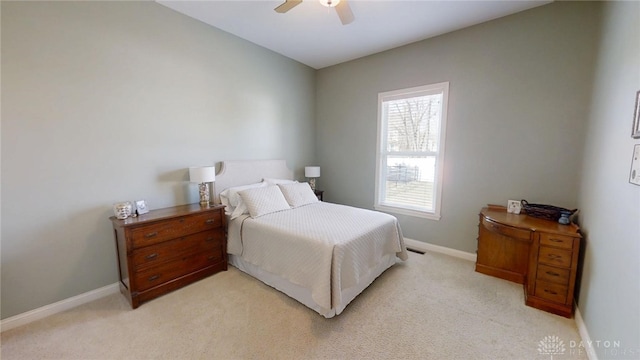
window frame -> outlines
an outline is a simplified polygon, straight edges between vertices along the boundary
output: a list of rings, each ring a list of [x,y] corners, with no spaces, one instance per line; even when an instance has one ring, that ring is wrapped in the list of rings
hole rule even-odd
[[[374,209],[382,211],[435,220],[440,220],[441,214],[442,193],[444,174],[444,160],[449,90],[449,81],[432,84],[378,93],[378,105],[376,167],[375,196]],[[387,101],[434,94],[442,93],[442,103],[438,142],[438,151],[410,152],[391,152],[387,150],[387,138],[388,127],[383,118],[383,103]],[[382,203],[386,189],[386,178],[387,174],[386,165],[388,156],[405,156],[417,155],[422,156],[435,156],[435,167],[433,199],[433,212],[399,204]]]

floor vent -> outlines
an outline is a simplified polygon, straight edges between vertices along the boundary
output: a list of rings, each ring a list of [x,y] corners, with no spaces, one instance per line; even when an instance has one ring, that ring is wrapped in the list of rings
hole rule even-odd
[[[424,251],[408,248],[407,247],[407,251],[413,252],[421,255],[424,255],[425,253]]]

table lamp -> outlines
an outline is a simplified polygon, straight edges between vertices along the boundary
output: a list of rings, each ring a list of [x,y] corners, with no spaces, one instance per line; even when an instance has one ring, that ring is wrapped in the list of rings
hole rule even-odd
[[[189,174],[190,182],[199,183],[199,189],[200,205],[204,206],[209,204],[210,200],[210,195],[208,185],[207,183],[215,181],[215,166],[209,167],[189,167]]]
[[[309,183],[312,190],[316,190],[315,178],[319,178],[320,176],[320,167],[318,166],[306,166],[305,169],[305,177],[309,179]]]

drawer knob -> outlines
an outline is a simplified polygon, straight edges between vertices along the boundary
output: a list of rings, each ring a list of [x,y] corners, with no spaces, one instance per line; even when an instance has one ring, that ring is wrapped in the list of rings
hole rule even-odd
[[[215,221],[215,219],[207,219],[206,222],[206,224],[213,224]]]
[[[152,253],[154,254],[150,254],[146,256],[147,261],[148,260],[151,260],[157,258],[158,254],[156,253]]]
[[[554,295],[557,295],[557,292],[552,290],[547,289],[543,290],[547,293]]]
[[[214,240],[214,237],[209,237],[205,240],[208,242],[210,242]]]
[[[551,259],[558,259],[562,257],[561,255],[554,254],[550,254],[547,256]]]
[[[551,238],[550,241],[553,242],[560,243],[558,242],[563,242],[563,241],[559,239],[555,239]]]
[[[551,276],[556,276],[556,277],[560,275],[561,274],[552,271],[548,271],[545,273]]]
[[[153,232],[151,233],[145,234],[145,238],[151,238],[157,236],[158,234],[157,232]]]
[[[149,276],[148,281],[151,281],[149,282],[154,281],[158,279],[159,279],[159,275],[154,275],[150,277]]]

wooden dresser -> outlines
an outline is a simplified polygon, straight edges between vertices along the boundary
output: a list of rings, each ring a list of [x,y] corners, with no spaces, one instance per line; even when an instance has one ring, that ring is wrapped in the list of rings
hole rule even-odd
[[[127,298],[133,308],[137,308],[140,304],[215,273],[227,269],[226,243],[224,206],[202,206],[198,204],[192,204],[150,211],[146,214],[121,220],[111,217],[114,232],[119,264],[120,290]]]
[[[578,226],[574,224],[564,225],[558,223],[521,214],[517,215],[506,212],[506,208],[490,206],[482,209],[480,215],[476,271],[519,283],[524,285],[526,305],[567,317],[571,317],[573,313],[574,294],[581,237]]]

